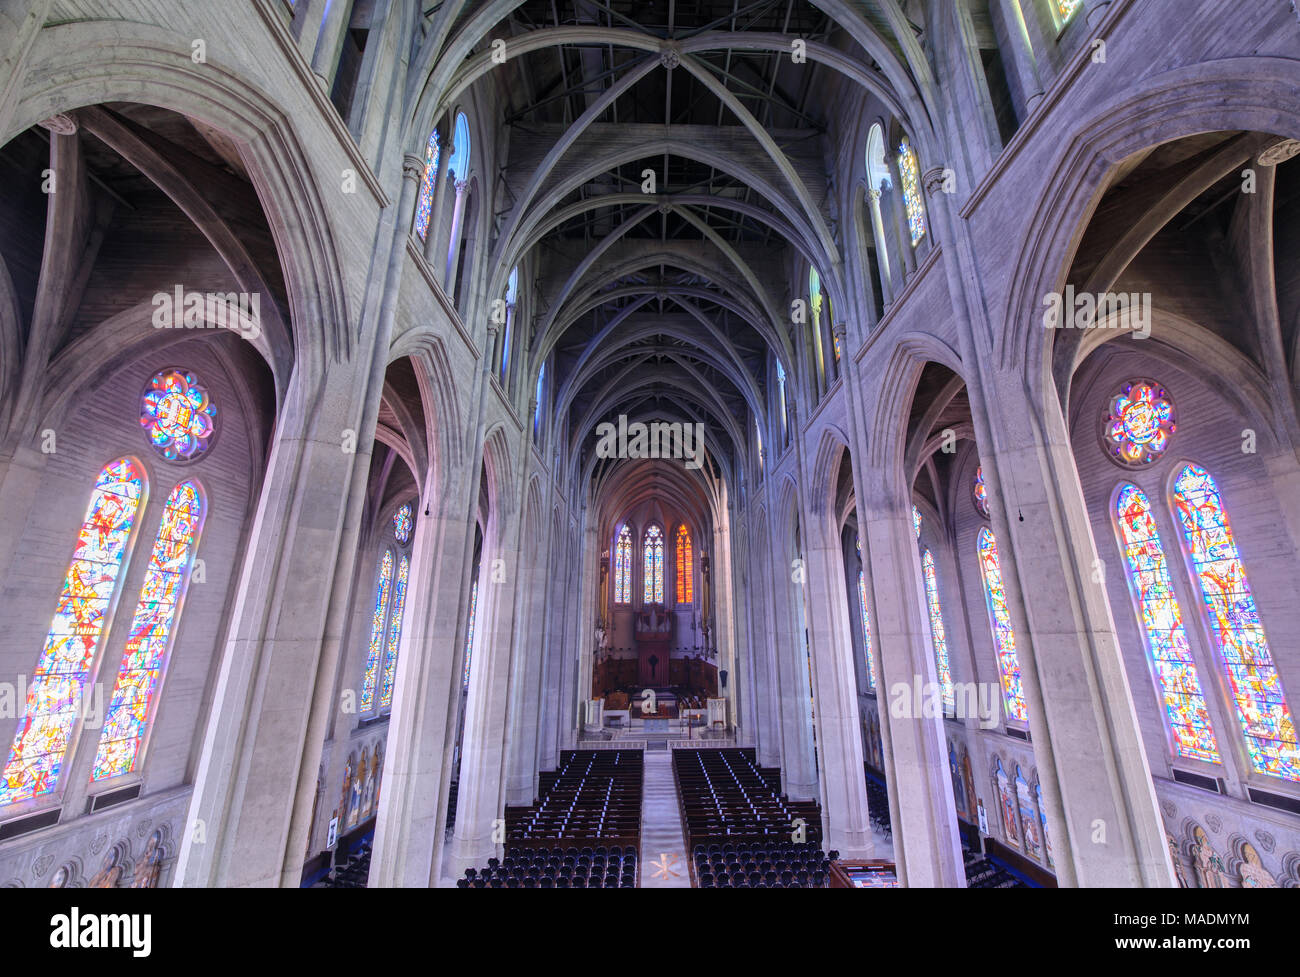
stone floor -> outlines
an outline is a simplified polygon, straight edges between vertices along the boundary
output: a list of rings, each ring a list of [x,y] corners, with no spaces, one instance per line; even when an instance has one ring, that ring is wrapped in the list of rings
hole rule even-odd
[[[646,752],[644,760],[643,806],[641,835],[640,885],[644,888],[690,888],[689,861],[671,760],[671,750]]]

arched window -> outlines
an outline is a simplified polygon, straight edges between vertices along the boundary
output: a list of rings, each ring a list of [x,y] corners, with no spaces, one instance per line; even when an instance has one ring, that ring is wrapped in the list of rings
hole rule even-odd
[[[376,594],[372,619],[372,626],[360,705],[361,713],[370,712],[374,706],[380,656],[384,636],[393,580],[394,558],[392,551],[386,549],[381,557],[377,572]]]
[[[505,296],[505,319],[503,333],[500,369],[500,378],[503,385],[507,382],[509,368],[514,317],[515,310],[518,294],[518,266],[511,271],[507,284]]]
[[[189,582],[191,568],[205,516],[205,505],[201,487],[194,479],[178,483],[167,499],[104,721],[92,772],[92,780],[100,780],[139,770],[140,753],[156,707],[157,692],[166,667],[181,604]]]
[[[540,437],[541,419],[544,411],[545,393],[546,362],[543,362],[540,367],[535,394],[536,404],[534,412],[534,438]]]
[[[0,783],[0,805],[23,801],[55,791],[81,704],[82,691],[97,656],[99,643],[109,621],[122,565],[134,543],[135,517],[147,494],[146,478],[137,461],[124,457],[107,464],[97,477],[42,652],[29,685],[24,709]]]
[[[459,181],[468,180],[471,160],[471,142],[468,122],[464,112],[457,114],[454,128],[453,143],[453,152],[448,161],[448,172],[449,178]]]
[[[614,584],[615,594],[614,599],[616,604],[626,604],[631,602],[632,542],[630,528],[624,525],[619,532],[615,547],[615,579]]]
[[[1137,604],[1137,616],[1146,638],[1176,755],[1213,762],[1222,762],[1177,599],[1174,593],[1166,559],[1150,502],[1143,491],[1131,483],[1123,486],[1116,499],[1114,513],[1127,566],[1130,589]]]
[[[900,144],[897,156],[897,161],[903,189],[903,195],[912,246],[915,247],[926,233],[927,227],[919,179],[919,165],[916,153],[910,145],[908,140],[905,136]]]
[[[663,533],[657,525],[651,525],[646,531],[643,542],[644,555],[643,572],[643,603],[663,604],[664,597]]]
[[[1011,791],[1009,780],[999,757],[996,761],[995,776],[1005,837],[1008,843],[1019,848],[1019,836],[1017,826],[1016,803]]]
[[[972,487],[972,498],[977,511],[986,519],[990,518],[987,490],[982,472],[982,465],[977,467]]]
[[[675,543],[676,547],[676,603],[681,604],[691,603],[693,599],[693,552],[690,534],[686,526],[682,524],[677,531]]]
[[[881,279],[887,289],[891,277],[890,261],[879,200],[881,191],[893,189],[892,178],[885,152],[885,141],[880,123],[872,124],[868,137],[866,153],[866,168],[869,191],[868,197],[870,204],[872,229]]]
[[[786,375],[782,365],[778,359],[776,363],[776,376],[778,388],[778,403],[780,414],[781,431],[783,444],[788,435],[787,425],[786,386]]]
[[[469,685],[471,657],[473,648],[476,618],[478,586],[478,580],[476,576],[472,584],[463,670],[463,689],[467,690]]]
[[[990,622],[1004,695],[1004,702],[1008,717],[1027,723],[1027,708],[1025,703],[1010,613],[1007,605],[995,538],[989,529],[981,528],[978,537],[978,552]]]
[[[922,518],[918,508],[914,504],[912,507],[912,516],[915,536],[918,541],[920,540],[922,522]]]
[[[391,708],[396,665],[403,621],[404,603],[409,575],[409,559],[403,554],[399,559],[396,579],[394,585],[383,674],[380,686],[380,709]]]
[[[822,335],[823,309],[824,300],[819,275],[815,268],[809,268],[809,290],[811,313],[813,348],[819,375],[824,378],[826,373]]]
[[[439,136],[436,127],[431,132],[426,146],[425,163],[425,172],[421,183],[418,200],[416,219],[416,231],[421,241],[426,240],[431,213],[436,176],[438,171],[441,153]]]
[[[944,706],[947,711],[955,711],[955,692],[946,642],[946,633],[942,617],[942,609],[938,593],[934,558],[928,548],[922,551],[922,566],[933,646]]]
[[[1176,477],[1173,487],[1174,507],[1183,530],[1183,546],[1203,596],[1211,633],[1230,685],[1252,765],[1256,772],[1300,783],[1300,752],[1294,720],[1286,702],[1281,683],[1216,482],[1204,468],[1190,463]]]
[[[858,580],[858,602],[864,646],[868,685],[873,690],[876,686],[873,649],[872,648],[871,631],[866,599],[865,576],[862,566],[862,556],[860,542],[860,538],[855,535],[855,547],[859,561]]]
[[[1041,846],[1039,838],[1039,824],[1033,794],[1019,766],[1017,766],[1015,783],[1024,843],[1025,853],[1035,858],[1040,858]]]

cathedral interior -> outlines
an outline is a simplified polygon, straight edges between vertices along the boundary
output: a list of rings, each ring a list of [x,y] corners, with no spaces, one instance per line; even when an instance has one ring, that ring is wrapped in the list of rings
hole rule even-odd
[[[349,0],[9,0],[0,6],[0,613],[0,888],[1300,888],[1300,446],[1300,12],[1285,0]]]

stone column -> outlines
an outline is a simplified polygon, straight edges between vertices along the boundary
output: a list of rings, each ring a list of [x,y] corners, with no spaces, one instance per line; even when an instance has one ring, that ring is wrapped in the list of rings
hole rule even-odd
[[[838,537],[833,516],[823,509],[807,513],[804,520],[807,610],[816,700],[816,727],[825,843],[828,848],[838,849],[844,857],[873,857],[874,851],[870,828],[857,697],[857,683],[848,599]]]
[[[782,541],[770,550],[768,574],[772,587],[771,625],[769,632],[774,647],[776,690],[779,706],[782,746],[783,787],[792,800],[813,800],[818,798],[817,774],[813,751],[810,694],[804,631],[800,618],[798,602],[802,597],[794,589],[803,587],[802,579],[806,573],[806,564],[796,569],[793,565],[795,554],[792,535],[787,539],[790,526],[772,526],[773,541]]]
[[[1062,885],[1155,887],[1173,885],[1161,818],[1104,585],[1093,578],[1098,555],[1063,416],[1054,390],[1040,402],[1028,396],[1022,377],[1002,373],[986,379],[987,388],[971,392],[972,411],[982,442],[981,463],[990,494],[990,509],[1014,628],[1032,739],[1053,839],[1057,874]]]
[[[463,231],[462,227],[466,202],[467,181],[457,179],[455,183],[455,201],[448,243],[448,248],[443,285],[446,293],[454,302],[456,277],[459,267],[461,238]]]
[[[747,603],[751,620],[749,638],[750,658],[754,675],[756,753],[760,766],[777,767],[782,766],[782,753],[780,723],[780,705],[777,697],[775,655],[772,627],[772,572],[770,566],[771,538],[767,522],[752,526],[750,535],[751,543],[748,549],[748,585],[745,589],[752,597]]]
[[[935,689],[937,677],[910,505],[903,491],[891,486],[879,472],[864,478],[864,498],[858,506],[859,519],[866,527],[860,538],[870,571],[868,588],[877,672],[877,688],[887,782],[890,788],[894,846],[900,875],[910,887],[965,887],[965,876],[948,767],[946,742],[941,711],[927,716],[924,707],[926,684]],[[920,712],[914,690],[919,686],[922,691]],[[895,702],[905,715],[895,716]]]
[[[1018,0],[997,0],[993,14],[999,18],[1005,33],[1010,74],[1016,86],[1017,93],[1021,98],[1023,118],[1027,118],[1043,98],[1044,90],[1038,71],[1037,61]]]
[[[876,244],[876,261],[882,289],[882,307],[886,308],[892,304],[895,294],[889,242],[882,217],[881,206],[882,190],[878,188],[868,191],[872,229]]]
[[[325,4],[314,53],[311,60],[312,69],[327,91],[331,90],[341,54],[349,17],[351,5],[347,0],[329,0]]]

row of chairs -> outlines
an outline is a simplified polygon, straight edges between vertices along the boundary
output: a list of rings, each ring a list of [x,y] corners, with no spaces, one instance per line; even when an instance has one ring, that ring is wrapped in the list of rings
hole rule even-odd
[[[506,812],[506,844],[530,843],[546,845],[553,842],[571,839],[580,840],[627,839],[634,843],[639,840],[643,776],[643,759],[641,751],[619,750],[564,751],[558,770],[543,774],[539,779],[539,801],[529,807],[507,807]]]
[[[752,842],[740,844],[695,845],[693,852],[695,875],[700,888],[823,888],[827,885],[831,862],[839,856],[837,850],[825,853],[815,844],[773,843]]]
[[[866,785],[869,815],[869,819],[874,827],[878,830],[887,838],[892,837],[892,831],[888,795],[885,785],[874,777],[868,769],[866,777]]]
[[[797,830],[804,832],[801,841],[819,845],[821,840],[820,806],[815,802],[792,802],[780,793],[780,770],[758,768],[753,748],[725,748],[721,749],[680,749],[673,751],[674,771],[689,844],[694,845],[716,841],[755,839],[771,844],[784,840],[792,841]]]
[[[347,861],[342,865],[336,865],[326,877],[317,886],[327,888],[367,888],[371,859],[371,849],[369,843],[363,843],[357,850],[347,856]]]
[[[1026,883],[986,856],[976,852],[963,850],[967,888],[1025,888],[1029,887]]]
[[[457,888],[635,888],[637,883],[637,855],[635,847],[599,846],[591,847],[507,849],[505,859],[490,858],[486,869],[467,868],[463,878],[457,880]]]

